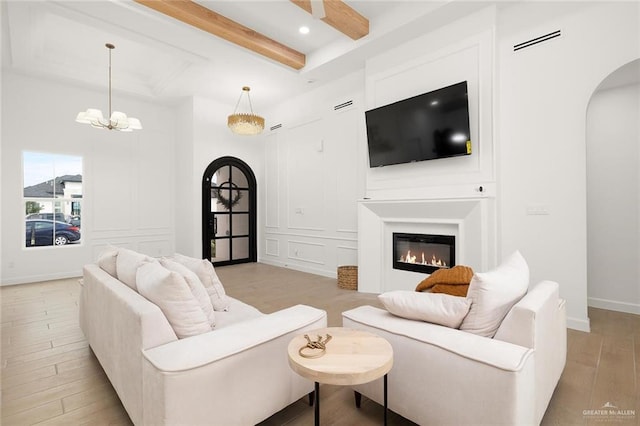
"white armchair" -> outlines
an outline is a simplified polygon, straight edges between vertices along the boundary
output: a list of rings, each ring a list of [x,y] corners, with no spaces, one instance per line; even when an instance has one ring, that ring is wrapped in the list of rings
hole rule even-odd
[[[559,298],[558,283],[544,280],[531,289],[507,314],[493,338],[484,337],[448,327],[397,317],[384,310],[368,306],[362,306],[343,313],[343,326],[374,332],[390,341],[394,351],[394,365],[388,376],[388,403],[389,409],[421,425],[532,425],[540,423],[565,365],[566,355],[566,316],[564,300]],[[383,399],[381,382],[376,381],[354,387],[355,391],[381,404]]]

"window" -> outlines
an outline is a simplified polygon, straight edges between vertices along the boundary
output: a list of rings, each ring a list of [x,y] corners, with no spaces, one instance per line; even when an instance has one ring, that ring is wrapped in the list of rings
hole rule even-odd
[[[82,180],[82,157],[54,154],[30,152],[23,152],[23,202],[25,214],[25,247],[48,246],[64,246],[68,244],[77,244],[81,242]]]

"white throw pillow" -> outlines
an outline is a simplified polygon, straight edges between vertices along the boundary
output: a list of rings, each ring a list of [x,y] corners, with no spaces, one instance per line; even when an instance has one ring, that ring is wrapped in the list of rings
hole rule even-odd
[[[472,333],[488,337],[493,337],[507,313],[526,293],[529,285],[529,267],[520,252],[516,251],[506,258],[501,265],[491,271],[482,273],[474,273],[466,296],[473,301],[469,312],[462,323],[459,329]]]
[[[112,277],[117,278],[117,257],[119,250],[117,247],[109,245],[103,252],[101,252],[97,260],[98,266],[112,276]]]
[[[471,305],[471,301],[467,298],[440,293],[431,293],[399,290],[397,291],[392,291],[381,294],[378,297],[387,310],[394,315],[413,320],[419,320],[454,328],[458,328],[467,314]]]
[[[210,331],[211,327],[205,314],[190,289],[186,281],[179,273],[168,270],[158,263],[145,263],[137,270],[137,284],[139,293],[159,307],[162,311],[172,327],[178,338],[183,338],[197,335]]]
[[[146,263],[157,261],[155,259],[143,254],[124,248],[119,248],[116,260],[116,264],[117,278],[131,288],[137,291],[136,274],[139,267]]]
[[[206,289],[208,293],[215,311],[227,311],[229,308],[229,301],[223,286],[216,273],[212,264],[208,260],[193,258],[177,253],[176,253],[172,259],[185,266],[196,273],[196,274]]]
[[[215,325],[215,318],[214,309],[207,291],[197,275],[187,267],[175,261],[165,258],[160,260],[161,265],[171,271],[179,273],[186,281],[192,293],[198,302],[206,316],[212,329]]]

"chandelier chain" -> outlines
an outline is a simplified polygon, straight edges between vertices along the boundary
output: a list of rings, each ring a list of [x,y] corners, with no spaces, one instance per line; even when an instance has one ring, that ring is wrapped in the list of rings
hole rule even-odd
[[[250,97],[249,88],[245,86],[246,87],[243,87],[242,91],[239,97],[234,110],[234,114],[236,114],[238,110],[239,105],[242,99],[243,93],[244,92],[246,92],[250,109],[251,114],[253,114],[252,104],[251,101]]]

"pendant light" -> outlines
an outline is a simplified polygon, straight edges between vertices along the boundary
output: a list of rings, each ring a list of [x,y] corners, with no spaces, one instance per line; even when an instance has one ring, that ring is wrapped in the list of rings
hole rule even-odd
[[[259,134],[263,131],[265,124],[265,119],[262,117],[253,113],[249,92],[251,87],[244,86],[241,93],[235,108],[234,113],[228,116],[228,126],[231,130],[233,132],[240,135],[255,135]],[[245,93],[248,100],[250,112],[246,113],[238,113],[238,107]]]
[[[137,118],[129,117],[123,112],[116,111],[112,111],[111,57],[112,50],[116,47],[112,44],[108,43],[104,45],[109,49],[109,75],[108,98],[108,107],[109,119],[105,119],[100,109],[89,108],[85,111],[78,113],[75,121],[84,124],[89,124],[93,127],[103,129],[115,130],[129,132],[142,129],[142,125]]]

